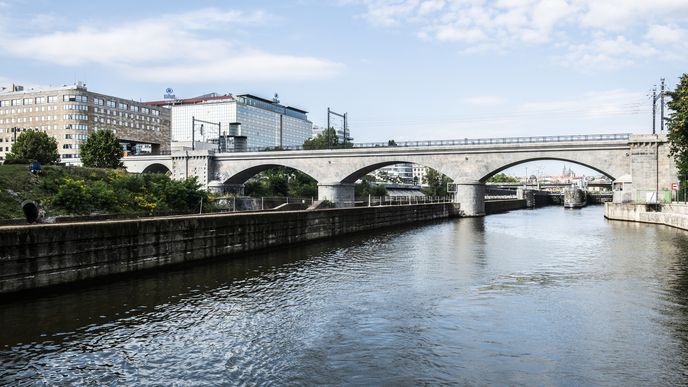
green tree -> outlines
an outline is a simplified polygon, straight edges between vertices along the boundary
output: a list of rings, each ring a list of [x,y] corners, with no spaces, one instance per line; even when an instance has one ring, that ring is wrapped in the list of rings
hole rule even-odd
[[[355,191],[355,197],[360,198],[367,198],[368,195],[373,196],[387,196],[387,190],[384,185],[372,184],[370,183],[374,183],[374,178],[368,176],[364,176],[359,183],[356,183],[354,187]]]
[[[423,182],[429,186],[421,190],[428,196],[447,196],[447,185],[453,181],[452,179],[432,168],[428,168],[426,174],[423,179]]]
[[[82,144],[80,154],[83,165],[87,167],[106,168],[119,168],[123,166],[121,159],[123,152],[119,143],[113,131],[108,128],[103,130],[99,130],[91,134],[86,141]]]
[[[11,152],[7,154],[6,159],[9,162],[19,162],[23,160],[29,162],[38,162],[44,164],[54,164],[59,162],[59,155],[57,149],[57,141],[46,133],[35,129],[29,129],[20,133],[16,141],[12,146]]]
[[[339,142],[335,128],[329,128],[324,130],[313,138],[304,141],[303,148],[307,150],[326,149],[332,149],[349,148],[353,147],[353,144],[347,142],[343,143]]]
[[[504,173],[500,173],[493,176],[488,179],[488,182],[499,183],[517,183],[521,181],[517,178],[512,176],[507,175]]]
[[[674,157],[679,174],[679,176],[684,176],[688,175],[688,74],[684,74],[680,77],[680,81],[675,90],[667,93],[671,99],[667,104],[671,112],[667,120],[668,126],[668,137],[670,144],[670,154]],[[682,186],[679,192],[685,191]],[[687,182],[682,181],[684,187]]]
[[[274,167],[260,173],[244,184],[244,191],[245,195],[254,197],[267,196],[311,197],[317,196],[317,183],[313,178],[306,174],[292,168],[282,167]]]

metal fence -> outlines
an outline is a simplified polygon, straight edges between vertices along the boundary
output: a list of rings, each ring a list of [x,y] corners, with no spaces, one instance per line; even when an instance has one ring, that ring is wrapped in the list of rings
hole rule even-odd
[[[487,195],[485,196],[485,200],[506,200],[517,199],[517,195],[515,194],[511,195]]]
[[[349,206],[382,206],[405,205],[416,205],[420,204],[443,203],[452,202],[452,197],[448,196],[370,196],[366,198],[360,198],[353,202],[344,202]]]
[[[229,196],[223,197],[212,198],[209,203],[205,204],[202,210],[204,212],[241,212],[287,210],[302,210],[307,208],[315,203],[315,198],[271,197],[254,197]],[[451,197],[437,196],[370,196],[366,197],[358,198],[352,201],[340,201],[336,204],[341,207],[361,207],[382,206],[413,205],[437,203],[445,203],[453,201]]]

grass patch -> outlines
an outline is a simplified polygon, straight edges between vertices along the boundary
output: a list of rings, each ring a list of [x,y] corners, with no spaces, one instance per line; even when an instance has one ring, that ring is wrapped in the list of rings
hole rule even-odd
[[[33,175],[26,165],[0,165],[0,219],[23,218],[23,213],[19,204],[24,200],[36,201],[49,217],[76,214],[81,215],[95,213],[104,214],[151,215],[196,212],[201,199],[207,200],[207,194],[201,190],[195,179],[176,181],[165,175],[159,174],[129,174],[121,170],[117,170],[63,166],[44,166],[41,175]]]

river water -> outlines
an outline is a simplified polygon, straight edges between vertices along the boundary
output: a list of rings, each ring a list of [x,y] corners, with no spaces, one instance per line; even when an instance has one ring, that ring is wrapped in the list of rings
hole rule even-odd
[[[342,237],[234,260],[215,260],[33,299],[0,303],[0,384],[176,385],[235,384],[310,385],[314,384],[399,385],[424,384],[624,385],[681,384],[688,382],[688,234],[661,226],[605,221],[600,205],[575,211],[554,207],[517,211],[475,219],[462,219]]]

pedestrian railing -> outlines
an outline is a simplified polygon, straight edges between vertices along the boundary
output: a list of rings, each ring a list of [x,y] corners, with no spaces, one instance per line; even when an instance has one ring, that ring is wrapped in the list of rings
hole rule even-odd
[[[517,199],[517,195],[486,195],[485,198],[485,200],[506,200]]]

